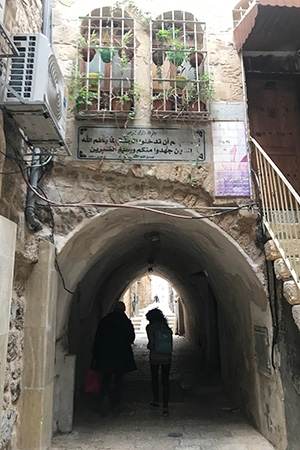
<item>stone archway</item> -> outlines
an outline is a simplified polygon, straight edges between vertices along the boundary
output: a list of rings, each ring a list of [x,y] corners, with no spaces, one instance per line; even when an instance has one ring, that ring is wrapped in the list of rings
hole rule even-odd
[[[248,256],[229,235],[212,222],[191,211],[182,212],[180,204],[159,202],[160,207],[167,214],[159,214],[143,210],[144,202],[139,209],[116,208],[108,210],[82,222],[59,247],[58,259],[65,283],[71,292],[75,292],[80,282],[84,293],[81,297],[82,319],[87,321],[90,335],[84,336],[90,341],[97,314],[105,314],[133,279],[147,271],[147,262],[151,249],[145,235],[154,231],[159,234],[160,243],[155,255],[153,267],[156,273],[168,279],[180,294],[184,308],[186,336],[197,345],[199,324],[204,328],[208,340],[212,339],[214,331],[210,326],[208,292],[210,288],[218,303],[221,362],[221,368],[223,383],[267,438],[271,432],[266,419],[268,409],[273,421],[283,427],[284,419],[281,398],[281,383],[277,373],[272,373],[269,378],[262,377],[257,369],[253,331],[254,326],[265,327],[271,336],[271,319],[259,264]],[[71,368],[75,365],[68,355],[67,334],[70,306],[73,297],[60,282],[58,292],[57,315],[56,386],[54,404],[54,419],[60,431],[66,431],[72,427],[72,399],[73,393]],[[62,381],[68,365],[68,383]],[[63,416],[65,421],[62,428],[58,416]],[[188,219],[174,216],[188,214]],[[151,207],[150,201],[146,206]]]

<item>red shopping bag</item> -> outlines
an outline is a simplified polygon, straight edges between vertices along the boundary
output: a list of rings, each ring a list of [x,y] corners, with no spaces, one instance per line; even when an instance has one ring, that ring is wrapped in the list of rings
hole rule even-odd
[[[86,381],[85,386],[85,393],[99,393],[100,391],[100,379],[99,374],[96,370],[90,369],[87,373]]]

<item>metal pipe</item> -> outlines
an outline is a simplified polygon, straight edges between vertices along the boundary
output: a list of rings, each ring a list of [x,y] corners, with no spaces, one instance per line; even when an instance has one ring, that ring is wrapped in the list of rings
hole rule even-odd
[[[35,194],[29,187],[27,190],[27,196],[25,210],[25,216],[27,224],[30,229],[34,231],[40,231],[43,227],[42,223],[36,218],[35,213]],[[40,159],[40,155],[41,151],[39,148],[34,148],[34,151],[32,159],[32,167],[30,171],[30,179],[29,181],[30,185],[36,189],[38,184],[39,174],[40,169],[38,165]]]
[[[42,15],[43,13],[42,20],[42,33],[46,36],[47,36],[51,44],[52,42],[52,13],[51,15],[52,9],[51,0],[44,0],[43,3],[43,10]]]

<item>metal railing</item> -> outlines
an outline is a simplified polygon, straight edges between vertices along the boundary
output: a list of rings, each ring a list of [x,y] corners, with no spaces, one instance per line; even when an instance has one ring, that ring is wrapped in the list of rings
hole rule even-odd
[[[256,0],[243,0],[245,1],[240,1],[237,7],[233,9],[232,13],[233,15],[233,19],[234,27],[241,21],[244,16],[248,11],[248,9],[252,6],[255,1]]]
[[[250,137],[254,147],[256,159],[262,206],[263,222],[270,236],[274,241],[294,280],[300,289],[300,196],[283,175],[275,164],[254,138]]]

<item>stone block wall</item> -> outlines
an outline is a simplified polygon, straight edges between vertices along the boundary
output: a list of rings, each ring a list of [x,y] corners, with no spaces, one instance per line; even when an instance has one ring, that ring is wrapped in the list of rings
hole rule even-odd
[[[6,309],[1,303],[1,321],[7,321],[7,344],[4,349],[1,344],[0,359],[4,364],[5,371],[4,384],[0,383],[3,390],[3,398],[0,411],[1,420],[0,427],[0,449],[17,448],[16,437],[16,424],[19,417],[19,405],[22,392],[22,381],[23,362],[22,355],[23,351],[24,325],[26,306],[25,281],[33,262],[37,260],[37,243],[34,236],[27,240],[28,232],[25,227],[23,214],[26,189],[18,167],[12,158],[8,158],[4,156],[6,152],[11,156],[22,148],[22,142],[17,128],[9,118],[4,118],[1,110],[0,115],[0,145],[1,149],[0,162],[0,221],[7,221],[15,231],[12,236],[7,229],[1,229],[0,235],[5,237],[6,245],[16,246],[12,255],[15,267],[11,266],[11,271],[15,270],[14,278],[6,277],[5,283],[10,282],[10,306]],[[31,0],[24,2],[14,1],[7,1],[4,14],[4,25],[9,34],[40,32],[42,23],[42,0]],[[6,71],[7,58],[2,58],[1,62],[2,74]],[[1,292],[1,301],[5,300],[4,293]],[[10,266],[6,265],[5,272]],[[5,284],[1,283],[2,289]]]

